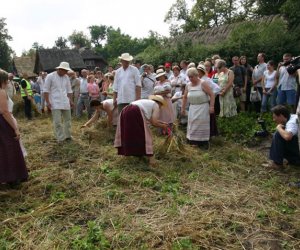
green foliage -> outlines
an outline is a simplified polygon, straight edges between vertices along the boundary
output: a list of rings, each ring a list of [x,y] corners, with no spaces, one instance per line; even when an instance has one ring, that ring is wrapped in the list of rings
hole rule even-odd
[[[9,68],[11,60],[11,55],[12,51],[7,42],[13,39],[12,38],[8,33],[8,29],[7,31],[6,26],[5,18],[0,18],[0,68],[2,68],[6,70]]]
[[[64,49],[68,48],[67,42],[69,41],[65,38],[61,36],[60,37],[59,36],[55,42],[55,47],[60,49]]]
[[[81,236],[77,236],[75,240],[73,240],[72,245],[73,249],[88,250],[104,249],[108,249],[110,248],[110,244],[108,240],[106,238],[100,225],[93,221],[90,221],[87,223],[88,227],[86,235]],[[82,229],[78,226],[72,229],[73,233],[81,235],[80,234],[82,230]]]
[[[72,34],[68,37],[68,39],[71,44],[72,45],[77,48],[86,47],[90,47],[90,41],[88,37],[81,31],[77,31],[75,29]]]
[[[95,25],[93,25],[88,27],[90,32],[91,40],[91,44],[92,42],[95,46],[96,47],[101,47],[101,42],[105,40],[107,35],[107,32],[108,28],[112,28],[104,25],[99,25],[101,26]]]

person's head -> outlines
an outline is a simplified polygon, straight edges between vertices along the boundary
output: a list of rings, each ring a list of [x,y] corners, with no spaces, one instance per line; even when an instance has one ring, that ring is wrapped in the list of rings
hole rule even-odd
[[[232,62],[234,66],[238,66],[239,64],[239,57],[237,56],[233,56],[232,58]]]
[[[76,78],[76,75],[74,71],[73,70],[69,70],[71,71],[67,71],[69,72],[67,73],[70,78],[72,79]]]
[[[70,67],[69,63],[67,62],[61,62],[59,66],[57,68],[56,66],[57,72],[57,73],[59,76],[63,76],[66,75],[68,71],[73,70]]]
[[[8,73],[5,71],[0,69],[0,87],[1,89],[5,89],[7,85],[8,81]]]
[[[172,63],[166,62],[164,66],[165,68],[165,70],[168,74],[170,72],[171,68],[171,64]]]
[[[206,72],[210,73],[212,70],[212,64],[211,60],[206,60],[204,63],[205,68]]]
[[[221,58],[218,54],[214,54],[216,55],[213,55],[211,59],[212,59],[212,65],[214,65],[217,59],[221,59]]]
[[[95,78],[94,74],[89,74],[87,78],[87,81],[90,83],[94,83],[95,82]]]
[[[22,78],[23,78],[27,80],[28,78],[28,74],[25,72],[24,72],[21,74]]]
[[[217,70],[221,72],[222,70],[223,72],[226,67],[226,61],[221,59],[218,59],[216,62],[216,64]]]
[[[151,100],[155,101],[159,106],[160,107],[164,106],[166,103],[166,102],[162,96],[161,95],[157,95],[153,94],[155,95],[150,95],[148,98]]]
[[[109,82],[113,82],[114,80],[114,75],[111,73],[106,73],[105,76],[106,81]]]
[[[123,53],[122,55],[118,57],[120,60],[121,64],[124,69],[127,69],[129,67],[130,63],[133,59],[133,57],[128,53]]]
[[[166,72],[162,69],[158,69],[156,72],[156,80],[162,82],[163,82],[167,79]]]
[[[8,80],[12,81],[14,77],[15,76],[11,73],[8,73]]]
[[[201,64],[200,63],[197,67],[198,73],[200,78],[204,76],[205,74],[206,76],[206,69],[205,65]]]
[[[82,69],[81,72],[82,79],[83,78],[87,78],[88,72],[86,69]]]
[[[189,79],[191,82],[191,83],[195,83],[194,84],[198,82],[199,74],[197,69],[195,68],[189,68],[187,71],[187,75]]]
[[[189,63],[187,68],[189,69],[190,68],[196,68],[196,66],[194,62],[190,62],[192,63]]]
[[[185,60],[183,60],[180,62],[180,66],[181,68],[186,70],[188,66],[189,63]]]
[[[98,100],[91,100],[90,103],[90,107],[93,108],[98,111],[102,109],[103,109],[103,104]]]
[[[172,66],[174,67],[172,68],[174,76],[177,77],[180,73],[180,67],[178,65],[174,65],[176,66]]]
[[[241,65],[245,65],[246,67],[247,63],[247,57],[245,56],[241,56],[239,60],[240,64]]]
[[[112,73],[114,69],[113,66],[109,65],[108,68],[108,72]]]
[[[145,72],[147,74],[151,74],[151,69],[150,65],[146,64],[143,66],[144,73]]]
[[[155,69],[154,71],[154,66],[150,64],[149,66],[150,68],[151,73],[154,73]]]
[[[269,60],[271,61],[268,61],[267,65],[267,69],[270,70],[274,70],[275,66],[275,64],[273,60]]]
[[[285,124],[290,118],[290,112],[287,107],[286,107],[282,105],[278,105],[274,107],[273,107],[271,111],[273,115],[273,121],[277,124]]]
[[[293,56],[289,53],[285,53],[283,56],[283,62],[286,63],[291,61],[292,57]]]
[[[264,63],[265,61],[266,56],[265,53],[259,53],[257,57],[258,64],[259,63]]]
[[[41,77],[42,75],[42,79],[45,79],[47,75],[47,72],[42,72]]]
[[[141,61],[139,60],[135,60],[134,65],[136,67],[139,69],[141,68]]]

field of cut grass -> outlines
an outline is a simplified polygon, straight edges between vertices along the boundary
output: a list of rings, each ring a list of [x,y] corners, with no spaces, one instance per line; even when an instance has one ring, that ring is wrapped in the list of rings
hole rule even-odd
[[[28,122],[22,118],[18,119],[22,132],[22,137],[29,155],[27,159],[30,176],[29,181],[14,189],[0,187],[0,249],[184,249],[300,249],[300,190],[291,188],[286,183],[300,179],[300,169],[290,166],[283,172],[268,172],[260,165],[267,160],[266,151],[259,147],[249,148],[220,137],[213,140],[208,151],[203,151],[186,145],[184,153],[172,152],[165,156],[157,155],[159,167],[152,169],[148,168],[146,159],[141,158],[117,156],[113,145],[114,132],[104,127],[102,123],[84,133],[79,128],[85,120],[74,120],[72,126],[74,141],[58,146],[53,137],[51,120],[46,116]],[[155,135],[156,150],[164,139]]]

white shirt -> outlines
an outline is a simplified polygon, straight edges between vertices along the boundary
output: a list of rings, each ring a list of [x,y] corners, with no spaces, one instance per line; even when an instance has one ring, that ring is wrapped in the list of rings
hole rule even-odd
[[[186,79],[181,76],[183,75],[174,76],[174,75],[170,78],[169,79],[171,83],[172,90],[175,92],[177,92],[181,90],[181,86],[184,84],[186,84],[185,80]]]
[[[281,90],[296,90],[297,87],[296,78],[294,75],[290,75],[287,71],[286,67],[285,66],[281,66],[279,69],[279,80],[278,87],[281,86]]]
[[[40,92],[43,93],[44,91],[45,78],[44,80],[40,75],[37,80],[37,82],[40,86]]]
[[[72,93],[71,84],[68,76],[67,75],[61,76],[60,77],[56,71],[47,75],[45,82],[44,88],[44,92],[49,94],[49,100],[53,110],[57,109],[68,110],[69,110],[70,106],[69,99],[67,95]]]
[[[285,130],[292,133],[293,137],[295,135],[297,135],[298,131],[298,119],[297,115],[292,114],[289,119],[285,126]]]
[[[103,101],[102,100],[102,104],[104,104],[108,105],[110,111],[113,111],[114,109],[113,99],[107,99]]]
[[[139,72],[137,68],[131,65],[130,64],[126,70],[122,67],[119,68],[116,72],[114,81],[113,86],[113,91],[118,93],[117,94],[117,104],[128,103],[132,102],[132,101],[136,100],[136,88],[137,86],[141,87],[141,83],[140,76]]]
[[[81,94],[86,93],[88,93],[88,87],[87,89],[88,84],[87,82],[87,78],[81,78],[80,81],[80,92]]]
[[[275,69],[270,75],[268,70],[267,69],[264,73],[265,84],[265,88],[272,88],[274,85],[275,83],[276,73]]]
[[[146,99],[140,99],[142,100],[133,101],[131,104],[138,106],[141,109],[145,116],[147,120],[150,120],[152,116],[153,111],[155,107],[159,108],[158,104],[155,101]]]
[[[220,90],[221,92],[221,87],[217,84],[210,78],[208,76],[204,75],[205,76],[201,77],[201,79],[209,83],[209,85],[211,89],[215,95],[219,94]]]
[[[9,97],[9,98],[13,98],[13,97],[16,93],[16,88],[15,90],[14,82],[12,80],[8,80],[8,82],[7,86],[6,91]]]
[[[142,99],[146,99],[151,95],[153,94],[153,91],[156,80],[155,81],[155,76],[152,74],[150,74],[145,77],[141,77],[141,82],[142,86],[141,93],[141,97]]]
[[[267,64],[266,63],[263,63],[256,65],[254,69],[253,68],[253,72],[252,76],[254,80],[257,80],[262,77],[267,68]],[[261,87],[261,81],[258,81],[256,85],[257,87]]]

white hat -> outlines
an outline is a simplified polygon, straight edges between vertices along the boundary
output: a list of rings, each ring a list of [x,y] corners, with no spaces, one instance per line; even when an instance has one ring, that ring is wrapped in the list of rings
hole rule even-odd
[[[196,67],[194,62],[190,62],[192,63],[189,63],[187,68],[195,68]]]
[[[128,53],[122,53],[124,54],[120,54],[122,55],[118,57],[120,60],[131,61],[133,60],[133,57]]]
[[[69,71],[73,70],[71,69],[68,62],[61,62],[59,66],[55,68],[58,69],[63,69]]]
[[[156,94],[162,92],[165,90],[163,86],[159,85],[158,85],[156,86],[155,86],[153,91],[155,95]]]
[[[198,69],[204,72],[205,74],[206,71],[205,66],[203,64],[199,64],[197,67],[197,69]]]
[[[148,98],[151,100],[155,101],[160,102],[163,106],[166,105],[166,101],[164,99],[161,95],[150,95]]]
[[[154,77],[159,78],[161,76],[166,75],[166,71],[165,73],[164,69],[158,69],[156,72],[156,76]]]

